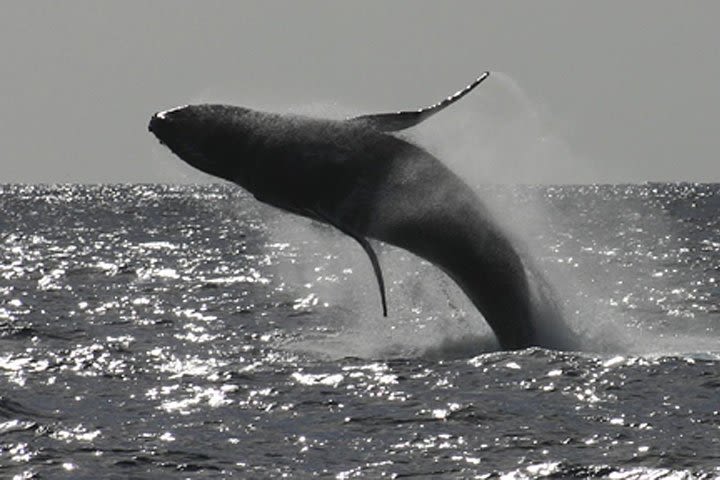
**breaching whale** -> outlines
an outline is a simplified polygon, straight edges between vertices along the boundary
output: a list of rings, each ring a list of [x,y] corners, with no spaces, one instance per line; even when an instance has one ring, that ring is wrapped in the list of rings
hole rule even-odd
[[[526,267],[509,239],[492,219],[490,213],[468,185],[432,154],[393,133],[416,125],[462,98],[488,77],[486,71],[471,84],[439,103],[416,110],[365,115],[344,120],[331,120],[262,112],[242,107],[217,104],[186,105],[157,113],[150,120],[149,129],[159,140],[184,161],[202,171],[237,184],[254,195],[256,199],[289,212],[331,225],[357,241],[369,256],[379,285],[383,314],[388,315],[382,270],[368,238],[373,238],[405,249],[437,265],[459,286],[481,313],[504,349],[519,349],[535,345],[553,348],[566,348],[539,334],[538,323],[548,309],[536,306]]]

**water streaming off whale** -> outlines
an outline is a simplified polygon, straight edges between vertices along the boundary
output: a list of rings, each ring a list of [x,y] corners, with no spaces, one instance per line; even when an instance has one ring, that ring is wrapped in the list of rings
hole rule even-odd
[[[456,287],[430,265],[398,249],[380,245],[393,314],[387,320],[378,315],[376,286],[362,250],[331,229],[264,208],[237,188],[215,185],[1,186],[0,291],[0,477],[143,478],[180,475],[184,478],[310,476],[357,478],[410,474],[461,478],[486,475],[515,477],[710,478],[717,476],[720,333],[720,259],[720,185],[650,184],[620,186],[482,187],[488,196],[503,197],[519,211],[537,201],[550,213],[545,230],[534,239],[539,264],[555,282],[573,326],[582,336],[583,352],[560,352],[537,349],[499,353],[489,329]]]

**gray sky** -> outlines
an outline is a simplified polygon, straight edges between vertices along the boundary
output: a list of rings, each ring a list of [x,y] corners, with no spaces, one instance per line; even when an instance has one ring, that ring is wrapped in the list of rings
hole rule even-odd
[[[145,128],[152,112],[179,104],[208,101],[241,103],[249,107],[337,105],[359,112],[412,108],[432,103],[465,85],[485,69],[500,72],[474,93],[465,108],[477,109],[478,138],[496,145],[484,150],[487,180],[574,182],[625,182],[677,180],[720,181],[720,33],[720,1],[585,1],[323,1],[41,1],[3,1],[0,19],[0,141],[4,182],[171,182],[204,180],[161,149]],[[511,143],[525,145],[515,178],[506,172],[494,179],[492,152],[509,157]],[[549,141],[554,146],[533,160],[534,142]],[[516,107],[498,106],[498,97],[511,95]],[[447,122],[437,126],[442,132],[451,127]],[[506,140],[497,144],[500,131]]]

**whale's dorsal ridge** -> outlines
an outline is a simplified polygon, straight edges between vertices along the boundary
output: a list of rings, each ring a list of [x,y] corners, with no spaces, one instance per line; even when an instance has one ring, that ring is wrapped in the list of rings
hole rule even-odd
[[[461,90],[441,101],[437,103],[417,110],[402,111],[387,113],[371,114],[350,118],[347,122],[364,124],[381,131],[388,132],[400,131],[415,126],[423,121],[454,103],[466,95],[489,76],[490,72],[486,71],[473,82]]]

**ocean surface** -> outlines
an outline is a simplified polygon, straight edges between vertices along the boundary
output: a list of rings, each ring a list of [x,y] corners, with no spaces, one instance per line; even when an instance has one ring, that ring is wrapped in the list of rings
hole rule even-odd
[[[720,478],[720,184],[644,184],[615,186],[479,187],[525,255],[546,273],[583,348],[571,353],[537,348],[513,352],[500,352],[487,325],[454,284],[434,267],[396,248],[377,245],[388,285],[389,318],[382,318],[378,292],[368,259],[356,243],[329,228],[263,206],[239,189],[223,185],[176,186],[164,185],[0,185],[0,478],[407,478],[568,478],[651,479]]]

